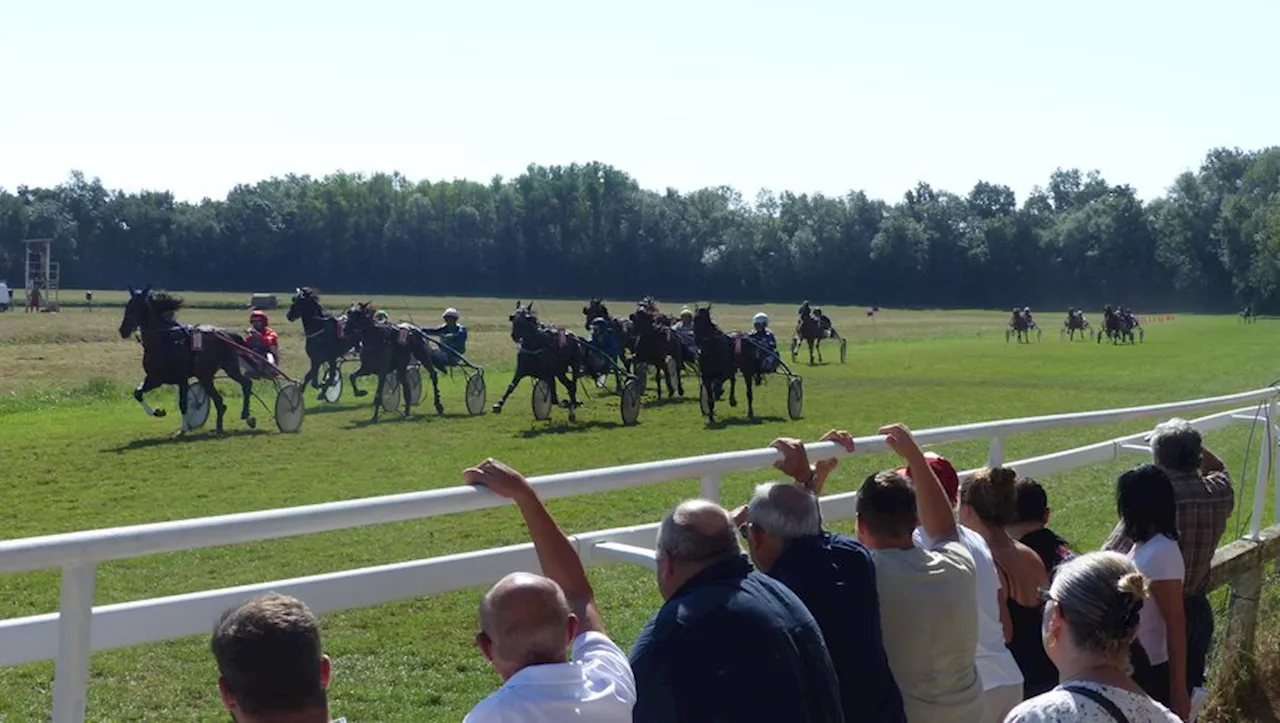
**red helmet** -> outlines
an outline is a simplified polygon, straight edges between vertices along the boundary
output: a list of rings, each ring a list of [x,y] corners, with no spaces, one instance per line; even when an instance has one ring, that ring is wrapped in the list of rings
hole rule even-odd
[[[256,309],[251,312],[250,316],[250,320],[261,319],[265,323],[269,322],[268,316],[265,312],[261,310]]]

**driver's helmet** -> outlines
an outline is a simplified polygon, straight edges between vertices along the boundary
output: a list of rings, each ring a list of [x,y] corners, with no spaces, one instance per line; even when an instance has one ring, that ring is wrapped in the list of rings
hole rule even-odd
[[[812,311],[813,315],[817,316],[821,316],[822,315],[822,311],[821,307],[813,307]]]
[[[264,325],[269,323],[268,315],[262,310],[254,309],[250,315],[250,321],[251,323],[257,320],[261,320]]]
[[[607,320],[602,317],[597,317],[591,320],[590,324],[593,329],[600,330],[607,328],[608,324]]]
[[[1023,310],[1024,313],[1030,313],[1031,311],[1029,307],[1024,307]]]
[[[445,320],[453,319],[455,321],[459,319],[459,313],[454,307],[448,307],[442,314],[441,318]]]
[[[754,315],[752,320],[753,324],[760,325],[768,326],[770,320],[767,314],[762,312]]]
[[[683,307],[680,312],[680,318],[683,320],[691,320],[693,317],[693,311],[688,307]]]
[[[384,322],[389,320],[389,314],[384,310],[380,309],[375,312],[374,317],[373,317],[375,321],[382,321]]]

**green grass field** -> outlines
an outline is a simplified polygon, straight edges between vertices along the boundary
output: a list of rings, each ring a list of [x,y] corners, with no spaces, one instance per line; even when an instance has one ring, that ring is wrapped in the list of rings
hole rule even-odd
[[[784,385],[775,379],[757,394],[758,423],[745,423],[745,407],[721,408],[730,423],[708,429],[699,415],[696,380],[688,384],[686,401],[657,405],[648,396],[638,427],[620,427],[616,399],[593,393],[572,426],[557,409],[550,424],[532,421],[527,381],[500,415],[464,416],[461,377],[442,379],[446,418],[423,414],[364,427],[369,403],[347,394],[336,407],[308,402],[309,413],[300,435],[280,435],[259,407],[260,429],[251,433],[229,412],[225,437],[202,433],[171,441],[178,419],[148,419],[127,392],[141,378],[139,345],[117,336],[120,308],[68,308],[61,314],[0,313],[0,465],[4,478],[0,536],[7,538],[251,510],[458,485],[462,467],[494,455],[531,475],[762,446],[780,434],[810,439],[835,426],[870,435],[883,422],[903,420],[915,428],[1186,399],[1262,387],[1279,376],[1275,362],[1276,321],[1243,326],[1233,317],[1185,317],[1149,326],[1144,344],[1129,347],[1061,342],[1059,313],[1041,312],[1045,341],[1027,346],[1004,342],[1004,313],[883,311],[873,322],[860,308],[827,308],[837,327],[852,339],[848,364],[798,365],[806,387],[805,417],[787,421]],[[499,683],[472,645],[478,589],[466,591],[325,616],[326,647],[335,660],[332,711],[355,721],[455,721]],[[515,509],[502,509],[283,540],[148,557],[99,567],[96,602],[104,604],[434,556],[527,541]],[[94,655],[91,663],[90,720],[226,720],[217,700],[214,667],[203,637]],[[470,355],[487,367],[490,404],[506,386],[514,355],[505,321],[514,300],[383,298],[392,315],[432,324],[445,304],[459,307],[471,330]],[[1110,488],[1123,462],[1047,478],[1056,528],[1083,549],[1097,546],[1115,521]],[[551,511],[568,531],[580,531],[655,521],[674,503],[697,492],[695,479],[552,502]],[[647,571],[613,565],[591,571],[610,631],[626,647],[661,600]],[[51,705],[52,663],[0,670],[0,722],[46,719]],[[11,617],[57,610],[58,574],[0,575],[0,615]],[[1109,425],[1025,435],[1005,441],[1009,460],[1137,432],[1144,425]],[[243,327],[247,297],[191,293],[182,320]],[[881,455],[848,459],[829,482],[829,492],[852,491],[866,474],[891,463]],[[300,328],[285,322],[283,309],[272,315],[287,370],[299,378],[304,368]],[[1246,459],[1247,424],[1210,434],[1208,442],[1237,473]],[[543,319],[581,328],[580,302],[538,302]],[[726,478],[724,503],[737,505],[769,473]],[[984,462],[985,442],[942,447],[961,469]],[[715,306],[722,327],[745,328],[756,307]],[[785,337],[794,317],[793,305],[766,306]],[[1246,520],[1252,498],[1252,471],[1236,485]],[[175,409],[173,389],[153,392],[151,402]],[[120,303],[121,295],[98,294],[99,302]]]

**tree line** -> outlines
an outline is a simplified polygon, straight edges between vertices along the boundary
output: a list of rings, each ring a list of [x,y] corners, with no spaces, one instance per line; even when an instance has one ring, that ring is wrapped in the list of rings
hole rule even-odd
[[[397,173],[288,176],[235,187],[223,200],[177,201],[169,191],[114,191],[76,171],[58,187],[0,189],[0,276],[21,285],[23,238],[53,237],[65,287],[102,289],[149,282],[172,289],[254,291],[309,285],[338,292],[628,298],[643,296],[717,300],[796,300],[863,305],[1003,308],[1026,304],[1049,308],[1120,303],[1141,309],[1231,310],[1250,303],[1276,311],[1280,264],[1280,146],[1258,151],[1219,148],[1208,153],[1198,171],[1178,175],[1163,196],[1144,203],[1128,185],[1111,185],[1099,173],[1059,169],[1020,202],[1010,187],[982,180],[963,196],[920,183],[893,204],[856,191],[840,197],[763,191],[750,200],[731,187],[706,188],[686,193],[642,189],[627,173],[602,163],[548,167],[533,165],[513,180],[414,182]]]

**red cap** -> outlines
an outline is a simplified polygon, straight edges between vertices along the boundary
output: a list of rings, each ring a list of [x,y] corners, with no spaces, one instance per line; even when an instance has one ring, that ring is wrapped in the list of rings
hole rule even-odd
[[[947,459],[933,452],[925,452],[925,457],[930,467],[939,480],[952,506],[954,508],[958,501],[959,478],[957,470]],[[897,470],[898,474],[911,479],[910,470],[904,467]]]
[[[251,312],[250,317],[251,319],[260,318],[267,322],[268,316],[264,311],[256,309]]]

